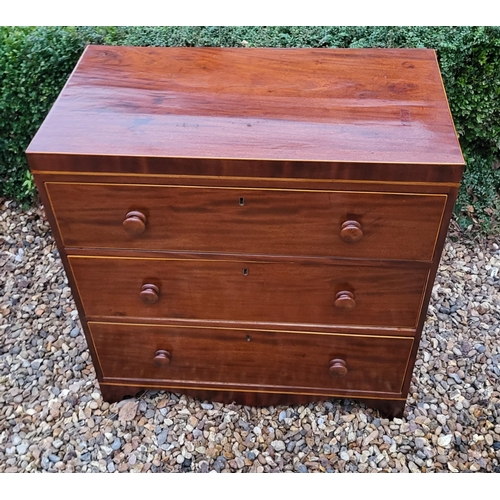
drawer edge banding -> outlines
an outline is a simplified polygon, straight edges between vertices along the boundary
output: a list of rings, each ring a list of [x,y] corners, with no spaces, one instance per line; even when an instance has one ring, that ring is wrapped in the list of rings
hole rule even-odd
[[[356,184],[393,185],[422,186],[439,186],[456,188],[460,188],[460,183],[421,181],[406,181],[386,180],[388,181],[365,179],[350,179],[330,178],[332,179],[299,177],[295,178],[283,177],[258,177],[236,176],[225,176],[166,174],[130,173],[102,172],[53,171],[39,170],[32,170],[33,175],[54,176],[58,177],[70,176],[101,177],[134,177],[168,179],[186,179],[191,180],[196,179],[211,180],[215,180],[219,181],[223,179],[230,181],[258,181],[302,183],[328,183],[333,184],[337,183]],[[58,182],[62,183],[66,181],[48,180],[44,182]],[[84,183],[92,183],[92,181]]]
[[[151,317],[127,317],[107,316],[87,315],[86,319],[88,323],[103,324],[154,326],[166,326],[184,328],[211,328],[223,330],[262,331],[277,333],[290,333],[332,335],[332,331],[337,330],[334,334],[364,337],[396,338],[413,338],[416,332],[415,328],[379,326],[333,324],[326,324],[278,323],[247,321],[212,320],[203,319],[197,320],[178,318],[170,318],[166,319]],[[382,329],[386,335],[378,334]],[[339,330],[347,330],[346,332]]]
[[[133,187],[148,187],[161,189],[169,188],[192,189],[232,190],[237,191],[244,189],[250,191],[268,191],[299,192],[322,193],[356,194],[375,195],[419,196],[440,197],[447,197],[446,193],[431,193],[384,191],[343,190],[327,189],[311,189],[268,187],[252,187],[240,186],[242,187],[228,186],[184,185],[178,184],[164,184],[160,185],[156,184],[138,183],[123,183],[91,182],[56,181],[46,181],[45,185],[58,184],[68,185],[103,186],[107,186],[112,187],[116,186]],[[370,183],[370,181],[359,181],[363,183]]]
[[[292,330],[278,329],[274,330],[266,328],[257,328],[229,327],[211,326],[213,325],[203,326],[179,325],[150,323],[132,322],[102,321],[96,321],[90,320],[86,322],[89,326],[94,325],[106,325],[127,326],[167,328],[203,329],[212,329],[233,331],[237,330],[242,331],[267,332],[276,333],[284,333],[314,335],[343,336],[349,337],[374,338],[372,337],[382,338],[404,340],[409,340],[413,341],[413,337],[408,336],[386,335],[376,335],[358,334],[337,332],[325,333],[326,332]],[[378,332],[383,328],[377,328]]]

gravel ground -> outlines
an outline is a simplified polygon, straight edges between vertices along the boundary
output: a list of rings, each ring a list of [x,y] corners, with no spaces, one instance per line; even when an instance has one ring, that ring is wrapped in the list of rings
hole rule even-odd
[[[300,472],[500,472],[500,301],[499,286],[500,250],[494,241],[477,244],[447,241],[434,290],[408,400],[406,418],[390,420],[381,418],[378,412],[348,400],[335,400],[301,406],[256,408],[199,401],[185,396],[156,391],[112,405],[102,401],[75,307],[42,207],[23,211],[16,203],[0,199],[0,472]]]

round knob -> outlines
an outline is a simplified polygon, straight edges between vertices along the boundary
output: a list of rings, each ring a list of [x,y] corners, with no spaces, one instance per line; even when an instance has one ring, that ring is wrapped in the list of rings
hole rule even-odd
[[[128,233],[133,236],[138,236],[142,234],[146,229],[146,216],[142,213],[138,211],[131,211],[126,214],[125,220],[123,222],[123,226]]]
[[[154,357],[153,362],[157,367],[165,367],[169,365],[171,361],[171,355],[169,351],[163,350],[157,350]]]
[[[359,222],[355,221],[345,221],[342,225],[340,234],[340,238],[346,243],[352,244],[357,242],[361,240],[363,236],[363,231],[361,230],[361,226]]]
[[[341,291],[336,294],[334,303],[335,307],[345,310],[351,310],[355,307],[356,303],[354,299],[354,294],[349,291]]]
[[[140,294],[140,297],[143,303],[147,305],[151,305],[157,303],[159,299],[159,289],[156,285],[152,284],[143,284]]]
[[[334,359],[330,361],[329,366],[329,374],[334,377],[344,377],[347,373],[348,369],[347,371],[346,363],[344,360],[340,359]]]

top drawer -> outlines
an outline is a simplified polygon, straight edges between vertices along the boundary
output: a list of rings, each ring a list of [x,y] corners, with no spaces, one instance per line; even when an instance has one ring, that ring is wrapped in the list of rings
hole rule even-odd
[[[269,189],[120,184],[89,184],[49,182],[45,184],[64,245],[68,247],[228,253],[241,254],[361,258],[431,261],[446,201],[446,194],[407,194],[321,190]]]

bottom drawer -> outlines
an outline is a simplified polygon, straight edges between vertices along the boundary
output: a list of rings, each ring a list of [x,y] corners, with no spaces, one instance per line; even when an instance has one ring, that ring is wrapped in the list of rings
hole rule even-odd
[[[167,387],[247,387],[253,390],[321,391],[330,394],[336,391],[400,393],[413,341],[409,338],[336,334],[296,333],[168,326],[89,322],[89,327],[105,381],[119,380],[164,382]]]

